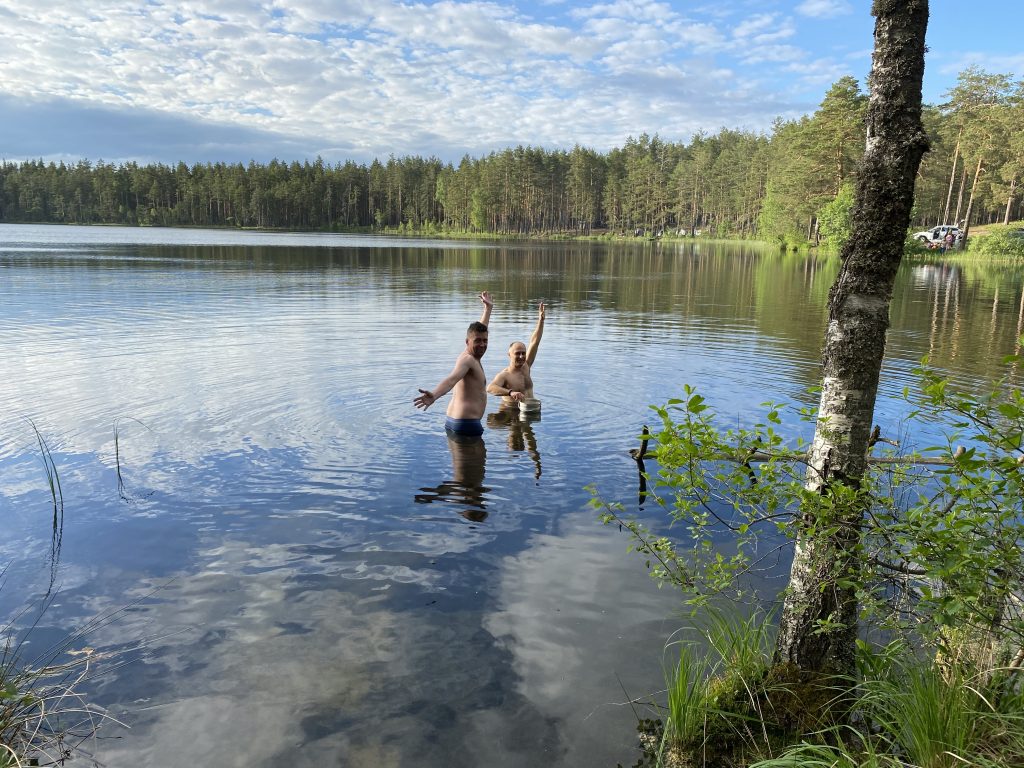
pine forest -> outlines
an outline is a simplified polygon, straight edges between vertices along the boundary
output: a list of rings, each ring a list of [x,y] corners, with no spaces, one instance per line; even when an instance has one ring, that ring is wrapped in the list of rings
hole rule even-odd
[[[486,233],[501,235],[625,233],[752,238],[793,244],[828,239],[830,222],[852,202],[853,183],[865,145],[864,125],[867,97],[853,77],[843,77],[831,86],[815,113],[796,120],[776,120],[769,134],[725,128],[680,144],[643,134],[604,154],[578,145],[569,151],[519,146],[453,164],[416,156],[392,157],[369,164],[310,162],[159,164],[25,161],[0,163],[0,221],[173,226],[221,226],[338,231],[385,230]],[[962,71],[943,104],[926,106],[924,118],[931,144],[917,179],[913,224],[922,227],[943,223],[988,224],[1024,218],[1020,189],[1024,172],[1024,82],[973,68]]]

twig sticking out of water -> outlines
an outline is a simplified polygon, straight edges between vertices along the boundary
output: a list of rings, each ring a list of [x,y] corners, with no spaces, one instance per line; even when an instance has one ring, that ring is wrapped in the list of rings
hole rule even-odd
[[[126,503],[131,503],[137,500],[127,492],[121,470],[120,443],[120,430],[119,423],[122,419],[120,418],[114,420],[113,429],[114,433],[115,463],[119,498]],[[139,424],[147,429],[151,429],[146,424],[132,417],[124,417]]]
[[[50,582],[46,595],[49,596],[55,584],[63,536],[64,506],[64,500],[58,471],[51,451],[45,439],[31,418],[29,423],[34,431],[40,451],[40,455],[46,475],[51,496],[53,508],[50,559]]]
[[[644,460],[647,453],[648,444],[651,434],[648,426],[644,424],[642,432],[642,441],[639,449],[631,449],[630,454],[637,464],[638,469],[639,481],[638,506],[642,508],[647,495],[646,472]]]

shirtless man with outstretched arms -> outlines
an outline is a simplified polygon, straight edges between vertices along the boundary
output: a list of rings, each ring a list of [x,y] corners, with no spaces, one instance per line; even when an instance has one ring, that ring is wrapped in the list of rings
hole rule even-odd
[[[486,408],[486,379],[480,361],[486,351],[488,343],[488,333],[487,326],[493,306],[489,292],[485,291],[479,295],[484,307],[480,321],[470,324],[466,338],[466,346],[459,356],[451,373],[432,390],[419,389],[420,396],[414,399],[414,406],[425,410],[451,390],[453,395],[446,412],[446,429],[458,435],[477,436],[483,434],[482,418]]]
[[[528,346],[520,341],[511,343],[508,353],[510,364],[496,375],[492,382],[486,387],[489,394],[502,396],[506,403],[518,402],[534,398],[534,387],[531,372],[531,367],[535,360],[543,332],[545,317],[545,305],[542,300],[539,306],[538,319]]]

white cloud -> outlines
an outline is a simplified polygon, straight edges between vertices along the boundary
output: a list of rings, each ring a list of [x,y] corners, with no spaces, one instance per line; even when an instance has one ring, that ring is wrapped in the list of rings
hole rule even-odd
[[[848,72],[843,66],[831,60],[825,59],[817,59],[819,60],[794,62],[787,64],[785,69],[797,75],[804,82],[821,86],[826,86],[834,82]]]
[[[761,33],[772,28],[775,24],[776,14],[759,14],[748,18],[741,22],[734,28],[732,33],[734,37],[741,38],[748,38]]]
[[[770,45],[753,47],[742,56],[744,63],[755,64],[767,62],[790,62],[799,61],[806,57],[806,52],[794,46],[788,45]]]
[[[583,142],[602,150],[621,144],[629,131],[669,131],[665,138],[686,139],[679,131],[741,124],[766,128],[774,117],[809,101],[823,72],[847,74],[840,52],[800,38],[800,19],[848,10],[846,2],[807,0],[789,14],[767,11],[743,15],[741,5],[686,8],[654,0],[617,0],[585,6],[520,6],[480,0],[400,3],[353,0],[198,0],[130,6],[111,0],[97,0],[85,6],[69,0],[30,4],[0,0],[5,35],[0,42],[0,96],[30,104],[60,100],[68,109],[106,108],[224,127],[263,137],[247,147],[278,142],[278,152],[308,152],[330,147],[360,162],[390,154],[439,154],[448,160],[518,142],[555,147]],[[0,125],[0,141],[14,156],[50,155],[71,149],[11,141],[33,130]],[[757,104],[736,97],[756,79],[761,89]],[[142,155],[165,151],[152,141]]]
[[[1024,72],[1024,53],[1016,54],[995,54],[990,52],[974,51],[966,51],[953,54],[939,51],[932,52],[931,56],[939,56],[941,60],[939,68],[944,74],[955,75],[973,65],[991,73],[1019,73]]]
[[[671,31],[681,43],[694,46],[697,51],[717,49],[722,46],[725,38],[721,31],[712,25],[704,23],[682,23],[670,26]]]
[[[805,0],[796,7],[796,11],[800,14],[814,18],[829,18],[842,15],[850,14],[853,10],[849,2],[845,0]]]
[[[753,45],[765,45],[773,42],[791,37],[796,33],[791,21],[784,19],[780,21],[776,14],[760,14],[748,18],[736,26],[732,33],[734,38],[746,47]]]
[[[468,150],[493,142],[568,145],[584,137],[603,148],[622,140],[619,116],[598,130],[576,116],[574,91],[584,94],[590,113],[610,111],[603,105],[629,105],[631,122],[659,122],[643,98],[602,87],[609,73],[625,83],[645,79],[650,68],[685,46],[696,52],[721,47],[724,36],[712,25],[687,21],[662,2],[618,2],[574,11],[582,26],[577,29],[526,19],[504,6],[487,2],[387,5],[325,3],[312,0],[268,8],[239,0],[226,6],[195,3],[127,11],[112,3],[92,8],[90,14],[57,3],[32,11],[16,10],[12,32],[22,48],[0,65],[11,92],[24,97],[60,96],[139,109],[163,110],[295,136],[319,136],[321,145],[363,145],[367,154],[383,155],[409,146],[410,137],[427,129],[442,143]],[[89,59],[87,69],[72,63]]]

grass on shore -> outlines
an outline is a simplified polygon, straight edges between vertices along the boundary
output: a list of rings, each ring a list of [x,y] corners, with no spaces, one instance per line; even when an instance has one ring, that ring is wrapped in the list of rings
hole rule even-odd
[[[54,587],[63,537],[64,501],[57,464],[46,441],[34,423],[30,422],[38,443],[52,505],[53,522],[50,557],[50,581],[34,620],[22,628],[29,608],[22,610],[0,627],[0,768],[18,768],[28,766],[62,765],[77,753],[86,751],[83,745],[94,739],[101,725],[112,718],[109,713],[88,701],[82,693],[83,685],[95,675],[97,662],[109,658],[109,654],[99,653],[85,645],[86,637],[115,619],[125,609],[121,608],[95,618],[71,633],[60,642],[29,657],[30,641],[43,616],[54,600]],[[0,572],[0,589],[3,585],[5,569]]]
[[[840,695],[831,681],[811,678],[787,664],[772,664],[771,622],[758,613],[744,620],[713,612],[699,639],[707,650],[701,654],[697,644],[675,640],[668,645],[680,659],[666,673],[666,705],[655,708],[662,719],[639,720],[642,754],[634,768],[855,768],[869,766],[876,768],[1024,768],[1024,668],[980,669],[969,653],[960,658],[926,658],[898,641],[882,648],[859,643],[859,679],[853,682],[853,692]]]

